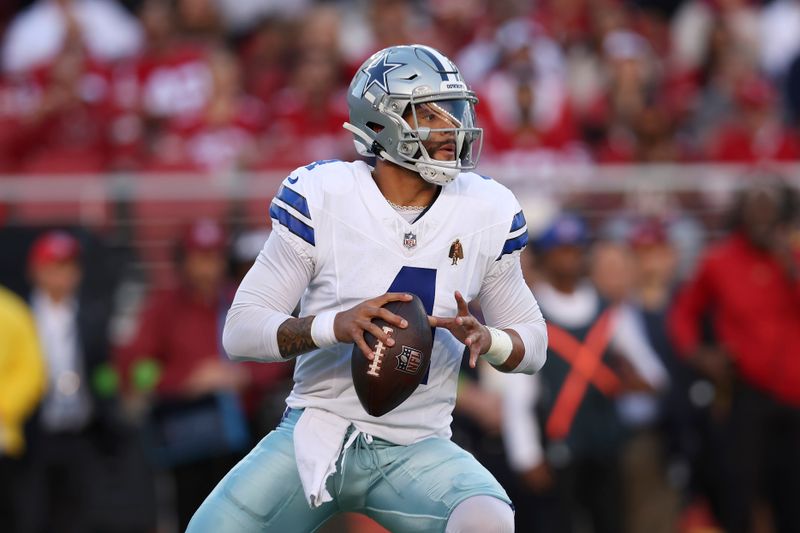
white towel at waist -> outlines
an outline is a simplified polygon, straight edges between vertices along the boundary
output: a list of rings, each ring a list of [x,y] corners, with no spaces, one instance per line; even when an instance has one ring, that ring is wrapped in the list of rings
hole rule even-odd
[[[306,499],[313,509],[333,499],[325,486],[328,478],[336,472],[336,463],[342,451],[346,433],[351,423],[347,420],[333,413],[315,408],[306,408],[300,417],[294,429],[294,447],[297,466]],[[352,436],[360,433],[356,431],[351,436],[349,444],[354,440]]]

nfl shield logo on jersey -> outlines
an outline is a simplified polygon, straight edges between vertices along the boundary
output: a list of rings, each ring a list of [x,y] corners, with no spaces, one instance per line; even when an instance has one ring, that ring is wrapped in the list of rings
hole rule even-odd
[[[401,371],[410,374],[416,374],[420,367],[422,360],[422,351],[403,345],[401,353],[396,356],[397,362],[396,368]]]
[[[404,234],[403,244],[405,248],[411,249],[415,247],[417,243],[416,234],[409,232]]]

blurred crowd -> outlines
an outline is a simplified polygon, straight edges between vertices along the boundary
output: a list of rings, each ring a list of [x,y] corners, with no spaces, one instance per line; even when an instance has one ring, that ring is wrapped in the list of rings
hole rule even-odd
[[[352,142],[341,126],[347,115],[344,92],[355,70],[371,53],[388,45],[416,42],[434,46],[455,60],[480,98],[479,122],[485,130],[483,160],[520,163],[555,162],[751,162],[795,160],[800,154],[798,132],[800,100],[800,6],[794,0],[637,0],[498,1],[480,0],[292,0],[6,0],[0,10],[0,171],[18,174],[111,171],[219,171],[294,167],[311,160],[352,157]]]

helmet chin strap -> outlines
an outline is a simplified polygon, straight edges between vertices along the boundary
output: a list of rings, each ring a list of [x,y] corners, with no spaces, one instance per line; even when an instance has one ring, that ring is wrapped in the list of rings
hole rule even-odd
[[[451,167],[446,166],[446,162],[440,162],[440,164],[433,164],[423,161],[418,161],[411,163],[405,161],[397,160],[385,151],[381,150],[378,156],[397,165],[417,173],[426,181],[433,184],[443,186],[453,181],[461,170],[455,166]],[[342,126],[363,141],[363,144],[356,141],[356,149],[362,155],[376,155],[371,153],[367,147],[371,146],[373,141],[364,131],[348,122],[344,122]],[[424,153],[426,158],[429,158],[423,147],[421,147]]]
[[[449,168],[431,165],[423,162],[419,162],[415,164],[415,169],[424,180],[430,183],[443,186],[453,181],[457,176],[460,171],[458,168]]]

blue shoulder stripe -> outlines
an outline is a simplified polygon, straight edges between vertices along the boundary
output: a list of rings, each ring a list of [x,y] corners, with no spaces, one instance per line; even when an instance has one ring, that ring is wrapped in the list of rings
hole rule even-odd
[[[282,184],[276,196],[279,199],[296,210],[310,220],[311,218],[307,202],[304,196],[301,195],[292,189]]]
[[[517,231],[526,225],[526,220],[522,210],[520,210],[514,217],[511,225],[510,232],[514,232]]]
[[[497,259],[498,260],[504,255],[509,254],[515,251],[520,250],[526,246],[528,242],[528,235],[526,231],[517,237],[506,240],[504,246],[500,255]]]
[[[276,220],[291,232],[304,240],[313,246],[315,245],[315,234],[313,228],[290,213],[285,209],[278,206],[273,202],[270,207],[269,211],[270,217]]]

